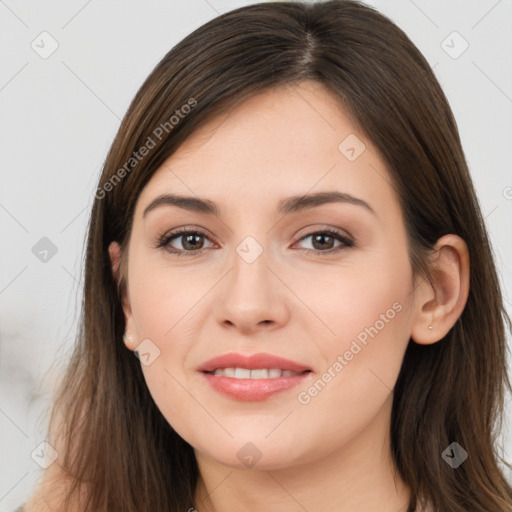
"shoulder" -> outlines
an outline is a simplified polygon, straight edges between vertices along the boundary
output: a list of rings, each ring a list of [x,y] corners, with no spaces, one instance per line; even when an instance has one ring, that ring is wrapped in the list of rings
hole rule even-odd
[[[54,463],[51,467],[45,470],[33,493],[23,506],[14,512],[79,512],[85,510],[86,492],[82,486],[80,493],[72,496],[69,503],[65,503],[73,482],[58,463]]]
[[[79,512],[85,509],[84,505],[87,492],[85,486],[81,486],[79,496],[74,496],[70,499],[70,503],[66,506],[66,499],[75,481],[62,465],[67,454],[70,459],[76,459],[78,447],[77,443],[72,443],[71,439],[79,437],[78,426],[87,414],[84,407],[75,424],[75,428],[70,436],[68,429],[68,425],[65,420],[68,410],[62,411],[61,407],[54,404],[54,408],[50,423],[49,442],[54,448],[58,455],[57,459],[46,469],[42,473],[33,493],[23,506],[19,507],[15,512]]]
[[[63,493],[55,491],[62,490],[65,488],[63,476],[59,480],[56,469],[50,472],[48,468],[43,475],[40,481],[37,485],[33,493],[24,505],[14,512],[49,512],[53,511],[58,512],[63,509],[63,501],[62,499]]]

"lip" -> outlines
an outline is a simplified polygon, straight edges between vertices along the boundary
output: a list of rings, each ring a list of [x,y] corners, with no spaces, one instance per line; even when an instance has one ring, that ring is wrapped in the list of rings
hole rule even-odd
[[[229,353],[214,358],[201,365],[198,369],[211,387],[220,394],[239,401],[262,401],[278,393],[294,388],[300,384],[312,374],[312,368],[290,360],[269,354],[263,353],[248,356],[243,354]],[[263,379],[240,379],[222,376],[216,376],[210,373],[219,368],[240,368],[254,369],[269,368],[277,368],[283,370],[289,370],[300,374],[294,376]]]
[[[213,371],[217,369],[238,367],[239,368],[256,369],[269,368],[277,368],[283,370],[288,370],[299,373],[309,370],[312,371],[310,367],[284,358],[265,353],[261,353],[250,355],[246,355],[235,353],[228,353],[213,358],[202,364],[197,371],[204,372]]]

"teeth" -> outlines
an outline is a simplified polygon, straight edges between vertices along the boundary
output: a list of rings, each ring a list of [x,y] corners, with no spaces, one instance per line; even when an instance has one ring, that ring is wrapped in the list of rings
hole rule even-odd
[[[230,377],[235,378],[235,368],[227,368],[223,370],[218,370],[216,370],[221,372],[223,371],[223,375],[227,377]]]
[[[251,378],[251,370],[242,368],[236,368],[235,371],[235,378],[240,379],[247,379]]]
[[[252,370],[244,368],[226,368],[224,369],[219,369],[215,370],[214,375],[234,378],[239,379],[263,379],[285,377],[299,375],[299,373],[287,370],[275,369],[252,369]]]
[[[251,374],[251,378],[256,379],[267,379],[269,376],[269,370],[265,369],[254,369],[250,372]]]

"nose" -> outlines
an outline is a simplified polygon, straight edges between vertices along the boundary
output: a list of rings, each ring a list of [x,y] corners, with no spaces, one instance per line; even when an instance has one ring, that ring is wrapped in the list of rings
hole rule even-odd
[[[273,330],[281,327],[286,324],[290,316],[289,291],[274,268],[270,268],[266,252],[264,251],[253,261],[245,259],[236,252],[231,260],[232,266],[231,270],[220,285],[219,292],[216,302],[215,310],[216,320],[224,327],[238,330],[242,334],[250,334],[262,330]]]

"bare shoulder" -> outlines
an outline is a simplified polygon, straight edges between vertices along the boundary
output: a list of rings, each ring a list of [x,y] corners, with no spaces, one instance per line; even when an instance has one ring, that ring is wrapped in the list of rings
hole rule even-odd
[[[67,472],[63,469],[62,464],[66,451],[71,452],[75,451],[67,445],[64,431],[62,417],[63,416],[57,413],[55,421],[52,427],[52,434],[50,443],[58,453],[58,458],[48,468],[44,470],[32,494],[19,512],[78,512],[83,511],[83,504],[82,499],[76,498],[66,506],[66,498],[73,482]],[[83,489],[79,498],[86,496]]]
[[[20,512],[65,512],[65,510],[72,511],[79,510],[77,506],[70,502],[70,506],[65,508],[65,498],[70,486],[70,480],[66,476],[64,472],[58,464],[54,463],[44,472],[33,493]]]

